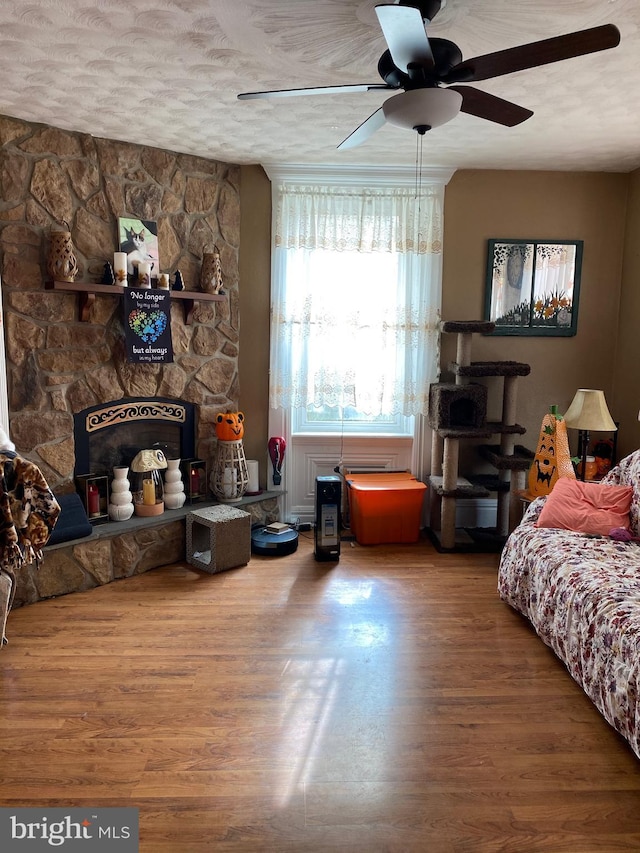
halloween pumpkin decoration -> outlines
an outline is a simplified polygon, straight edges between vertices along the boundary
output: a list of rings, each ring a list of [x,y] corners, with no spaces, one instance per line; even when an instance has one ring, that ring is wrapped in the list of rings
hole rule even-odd
[[[224,414],[217,414],[215,430],[218,440],[223,441],[237,441],[242,439],[244,435],[244,416],[242,412],[228,412]]]
[[[575,474],[571,460],[566,425],[562,416],[557,413],[557,406],[553,405],[543,419],[534,460],[529,471],[528,482],[528,489],[529,495],[536,497],[547,495],[551,492],[556,481],[561,477],[567,477],[575,479]]]
[[[214,466],[210,479],[210,485],[214,494],[219,501],[227,503],[234,503],[241,500],[247,489],[249,478],[247,465],[242,440],[244,433],[244,416],[242,412],[228,412],[217,416],[215,428],[217,439],[216,454]]]
[[[609,439],[603,439],[596,442],[593,449],[593,453],[595,458],[596,470],[595,479],[601,479],[608,473],[612,466],[613,460],[613,441]]]

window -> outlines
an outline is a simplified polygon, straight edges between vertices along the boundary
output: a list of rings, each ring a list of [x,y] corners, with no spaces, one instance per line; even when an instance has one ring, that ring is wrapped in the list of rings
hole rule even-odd
[[[293,412],[293,432],[353,432],[405,434],[412,431],[410,416],[426,412],[429,384],[437,378],[441,265],[441,219],[442,187],[426,187],[418,199],[413,189],[383,187],[281,186],[277,190],[273,276],[270,405]]]
[[[351,434],[393,436],[411,436],[413,432],[413,417],[409,417],[398,414],[372,416],[359,412],[352,407],[318,407],[310,406],[305,409],[295,409],[292,413],[291,430],[292,434],[312,434],[347,435]]]
[[[341,252],[319,249],[291,252],[289,272],[296,280],[301,299],[313,306],[313,314],[309,319],[307,335],[298,341],[293,359],[306,364],[306,385],[312,392],[312,401],[293,412],[292,432],[368,433],[404,434],[411,429],[402,413],[394,410],[393,399],[396,383],[403,381],[402,365],[398,364],[396,325],[399,312],[406,299],[404,292],[408,283],[400,277],[400,260],[397,253],[379,253]]]

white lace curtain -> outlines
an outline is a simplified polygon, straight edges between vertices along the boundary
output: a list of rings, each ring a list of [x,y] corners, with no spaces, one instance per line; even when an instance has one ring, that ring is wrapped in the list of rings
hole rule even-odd
[[[284,184],[278,188],[275,220],[273,280],[272,284],[270,406],[276,408],[319,406],[352,406],[362,413],[415,415],[427,412],[429,384],[437,379],[441,290],[442,216],[443,187],[424,185],[418,198],[414,189],[300,186]]]

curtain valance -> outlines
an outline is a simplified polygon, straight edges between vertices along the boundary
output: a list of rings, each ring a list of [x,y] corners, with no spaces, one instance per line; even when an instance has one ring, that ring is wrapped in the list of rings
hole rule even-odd
[[[442,186],[421,187],[420,196],[411,188],[365,188],[357,187],[284,185],[279,187],[275,221],[275,247],[286,249],[326,249],[334,251],[393,252],[424,254],[439,254],[442,250]]]

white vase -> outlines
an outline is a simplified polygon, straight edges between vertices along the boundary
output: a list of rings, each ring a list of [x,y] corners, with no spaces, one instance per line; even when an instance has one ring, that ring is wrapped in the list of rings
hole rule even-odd
[[[123,466],[118,466],[113,469],[113,479],[110,492],[110,500],[108,511],[110,519],[114,521],[124,521],[129,519],[133,515],[134,509],[128,476],[129,467]]]
[[[164,501],[166,509],[177,509],[183,507],[186,497],[181,472],[179,468],[180,458],[176,459],[167,459],[167,469],[164,476]]]

